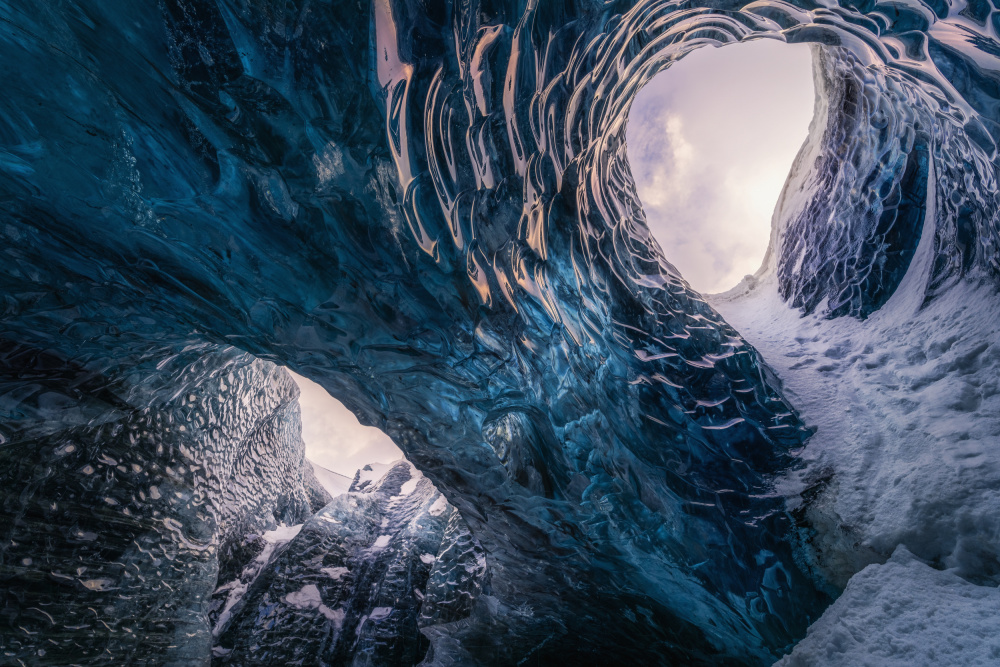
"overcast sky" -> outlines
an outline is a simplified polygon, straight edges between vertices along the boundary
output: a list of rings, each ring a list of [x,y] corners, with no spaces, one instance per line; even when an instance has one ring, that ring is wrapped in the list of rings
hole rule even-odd
[[[351,477],[360,468],[369,463],[386,463],[402,458],[402,451],[378,428],[362,426],[354,415],[339,401],[330,396],[322,387],[308,379],[289,371],[301,390],[299,402],[301,410],[302,436],[306,446],[306,456],[312,461],[332,471]]]
[[[627,131],[628,157],[649,226],[667,257],[695,289],[708,294],[727,290],[760,267],[769,241],[771,216],[792,163],[807,134],[813,112],[814,94],[809,46],[760,39],[751,43],[699,48],[656,77],[639,92],[630,112]]]

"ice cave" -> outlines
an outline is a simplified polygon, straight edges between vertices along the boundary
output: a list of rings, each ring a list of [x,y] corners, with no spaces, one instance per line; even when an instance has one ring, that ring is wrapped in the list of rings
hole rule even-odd
[[[704,666],[952,666],[1000,664],[1000,165],[1000,8],[983,0],[51,0],[0,4],[0,665]],[[807,134],[784,173],[760,266],[723,292],[692,286],[653,227],[630,162],[630,112],[656,79],[708,52],[749,48],[762,41],[808,53],[815,99]],[[404,456],[333,481],[305,458],[309,394],[294,378],[311,381]]]

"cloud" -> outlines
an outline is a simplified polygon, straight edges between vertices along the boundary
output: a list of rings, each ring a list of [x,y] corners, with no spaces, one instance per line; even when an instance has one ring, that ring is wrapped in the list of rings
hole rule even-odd
[[[696,50],[640,90],[630,112],[627,136],[629,162],[650,228],[670,260],[695,289],[708,293],[723,291],[759,268],[767,247],[773,210],[795,156],[805,139],[813,113],[814,97],[809,46],[763,40],[719,48],[706,47]]]
[[[352,478],[357,469],[369,463],[386,463],[402,458],[403,454],[387,435],[377,428],[361,425],[355,416],[342,403],[331,396],[320,385],[289,371],[301,391],[299,402],[301,410],[302,436],[306,446],[306,456],[316,463],[330,470]]]

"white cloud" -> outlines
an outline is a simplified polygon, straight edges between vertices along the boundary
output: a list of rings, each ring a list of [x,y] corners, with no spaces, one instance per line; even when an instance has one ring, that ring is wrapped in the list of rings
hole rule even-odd
[[[805,140],[813,113],[814,95],[809,46],[765,40],[719,48],[705,47],[691,53],[668,70],[658,75],[640,91],[631,109],[627,134],[629,162],[648,223],[665,254],[694,288],[707,293],[723,291],[759,268],[769,241],[771,215],[795,155]]]
[[[320,385],[289,371],[301,391],[299,401],[302,418],[302,437],[306,446],[306,456],[312,461],[328,469],[350,477],[361,467],[369,463],[386,463],[402,458],[403,454],[387,435],[377,428],[361,425],[353,414],[339,401],[328,394]]]

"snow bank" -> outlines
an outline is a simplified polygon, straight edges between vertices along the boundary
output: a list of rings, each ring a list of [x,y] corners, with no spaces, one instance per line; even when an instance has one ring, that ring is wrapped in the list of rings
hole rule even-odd
[[[808,634],[790,654],[776,663],[774,667],[889,667],[994,666],[1000,664],[1000,634],[997,630],[1000,617],[1000,588],[973,585],[951,572],[935,570],[916,558],[901,546],[885,565],[870,565],[852,578],[843,594],[809,630]]]
[[[812,315],[804,317],[781,302],[771,278],[750,293],[733,298],[715,297],[713,305],[762,355],[784,383],[785,395],[815,432],[802,453],[807,465],[784,482],[783,491],[792,499],[812,484],[814,499],[806,509],[809,522],[819,531],[812,541],[821,571],[839,587],[866,564],[884,561],[901,543],[916,555],[978,583],[1000,583],[1000,317],[994,289],[963,281],[921,309],[920,290],[905,285],[883,308],[864,321],[846,317],[831,320]],[[921,281],[926,268],[917,257],[905,281]]]

